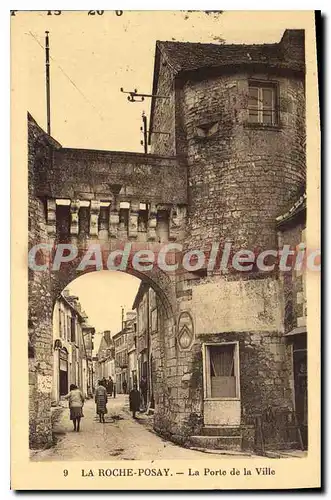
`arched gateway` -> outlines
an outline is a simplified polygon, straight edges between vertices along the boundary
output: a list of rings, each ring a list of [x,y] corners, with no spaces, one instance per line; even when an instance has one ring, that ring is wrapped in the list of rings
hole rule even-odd
[[[133,265],[131,257],[139,250],[150,249],[157,254],[161,242],[177,241],[184,229],[185,199],[185,179],[174,159],[130,153],[116,153],[62,149],[59,144],[45,133],[29,114],[28,118],[29,132],[29,312],[30,422],[30,440],[32,447],[50,444],[52,439],[51,424],[52,340],[52,317],[55,301],[66,286],[79,276],[100,269],[94,265],[79,266],[90,250],[97,248],[102,260],[102,268],[107,269],[107,259],[112,252],[119,251],[131,242],[128,263],[121,270],[139,278],[153,288],[157,295],[160,314],[160,339],[173,338],[175,334],[176,314],[176,290],[174,277],[155,266],[147,270]],[[175,174],[183,188],[171,194],[171,182]],[[54,265],[57,249],[63,260],[56,270]],[[76,257],[69,260],[70,248],[77,253]],[[161,214],[162,224],[157,224],[158,210]],[[160,344],[160,352],[164,354],[164,349]],[[118,263],[113,259],[112,263],[115,267]]]

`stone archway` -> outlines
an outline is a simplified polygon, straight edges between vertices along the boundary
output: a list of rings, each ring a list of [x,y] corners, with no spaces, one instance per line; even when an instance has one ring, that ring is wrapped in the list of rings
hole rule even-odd
[[[28,158],[29,208],[29,249],[41,243],[53,248],[56,244],[65,242],[75,244],[82,253],[90,243],[102,244],[110,250],[126,241],[141,243],[147,248],[164,241],[165,233],[170,242],[181,241],[185,232],[187,199],[186,194],[187,185],[185,172],[175,157],[161,157],[136,153],[126,153],[79,150],[64,148],[55,140],[47,135],[29,115],[28,120],[29,154]],[[37,271],[29,268],[28,282],[29,378],[29,435],[31,447],[40,447],[52,444],[51,404],[53,341],[52,321],[53,309],[56,298],[69,283],[91,269],[81,272],[77,271],[77,262],[73,260],[54,273],[49,267]],[[155,413],[156,420],[169,420],[169,429],[173,418],[174,409],[169,402],[167,379],[166,355],[168,347],[174,352],[177,308],[175,276],[169,275],[156,266],[148,271],[138,271],[129,266],[125,271],[147,283],[156,293],[160,310],[161,331],[159,332],[161,365],[159,383],[165,385],[160,390],[161,396],[158,408]],[[167,231],[158,232],[157,216],[161,211],[167,222]],[[57,204],[60,200],[65,201],[65,205]],[[124,220],[127,226],[123,232]],[[176,354],[172,351],[173,361]]]
[[[72,261],[58,271],[30,271],[29,288],[29,321],[30,342],[33,346],[33,355],[30,359],[30,447],[37,447],[52,445],[52,426],[51,415],[52,385],[54,373],[53,364],[54,345],[53,338],[53,311],[56,300],[64,289],[72,282],[85,274],[98,271],[89,269],[82,272],[77,271],[77,261]],[[157,390],[161,393],[166,392],[164,387],[165,383],[164,359],[165,338],[174,333],[174,327],[176,320],[176,306],[175,285],[173,280],[161,270],[156,268],[150,271],[142,272],[130,268],[125,273],[137,277],[155,291],[157,298],[160,315],[160,326],[158,334],[160,358],[160,370],[157,378],[159,386]],[[159,412],[163,413],[163,408],[156,407],[155,414],[157,420]]]

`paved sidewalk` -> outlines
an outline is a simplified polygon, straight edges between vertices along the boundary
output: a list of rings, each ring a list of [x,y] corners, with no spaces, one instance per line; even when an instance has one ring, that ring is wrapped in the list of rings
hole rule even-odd
[[[139,419],[144,420],[145,416],[139,416],[137,421],[132,419],[128,410],[128,396],[119,395],[114,399],[110,399],[108,403],[108,411],[105,424],[100,423],[95,413],[94,400],[88,400],[84,406],[84,417],[81,422],[81,429],[79,433],[73,431],[73,426],[69,418],[69,412],[67,408],[63,410],[62,414],[54,426],[54,431],[56,442],[54,447],[44,450],[31,452],[31,461],[59,461],[66,460],[70,461],[117,460],[146,460],[169,459],[206,459],[206,453],[183,448],[161,438],[151,429],[139,423]]]
[[[73,425],[69,418],[69,411],[66,403],[61,403],[65,406],[61,413],[58,408],[54,426],[55,445],[47,450],[31,451],[31,461],[60,461],[127,460],[196,459],[204,460],[208,458],[217,459],[247,459],[259,456],[244,452],[233,452],[224,450],[186,449],[162,438],[155,433],[152,427],[152,417],[142,413],[138,413],[138,420],[133,420],[129,411],[128,395],[118,395],[115,399],[111,398],[107,403],[108,411],[105,424],[100,423],[95,411],[95,405],[93,400],[86,401],[84,408],[84,417],[81,421],[81,429],[79,433],[73,431]],[[279,452],[272,453],[269,458],[289,458],[288,452],[280,456]],[[295,450],[296,455],[290,456],[304,456]]]

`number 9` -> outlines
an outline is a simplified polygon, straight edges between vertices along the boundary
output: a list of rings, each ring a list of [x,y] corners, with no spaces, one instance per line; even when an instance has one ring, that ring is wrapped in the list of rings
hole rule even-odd
[[[68,470],[66,469],[64,469],[63,472],[64,477],[67,477],[68,475]]]

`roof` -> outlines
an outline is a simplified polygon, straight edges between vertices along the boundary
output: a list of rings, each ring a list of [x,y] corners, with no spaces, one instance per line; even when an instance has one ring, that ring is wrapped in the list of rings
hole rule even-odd
[[[291,67],[291,69],[304,70],[304,30],[286,30],[283,35],[282,39],[277,43],[265,44],[251,44],[199,43],[168,41],[156,41],[157,47],[166,58],[169,65],[175,72],[186,71],[190,71],[202,68],[223,66],[228,65],[235,65],[261,63],[279,67]]]
[[[296,71],[301,73],[305,71],[304,30],[285,30],[282,38],[278,43],[266,44],[249,44],[199,43],[168,41],[156,41],[152,95],[157,95],[159,74],[161,69],[161,55],[172,71],[175,78],[194,73],[198,76],[206,77],[207,72],[218,68],[223,69],[231,67],[247,65],[252,66],[265,66],[273,68]],[[152,97],[150,119],[150,130],[153,130],[153,120],[154,108],[156,99]]]
[[[140,284],[140,285],[133,303],[132,308],[134,310],[136,310],[140,303],[144,295],[148,290],[149,289],[149,285],[142,281]]]
[[[74,313],[78,315],[82,323],[84,323],[86,316],[83,316],[81,311],[78,309],[77,308],[74,302],[75,301],[70,300],[70,297],[67,297],[65,296],[61,293],[58,298],[58,300],[62,300]]]
[[[276,218],[276,222],[278,227],[282,226],[286,226],[287,224],[291,222],[300,214],[305,212],[306,208],[306,193],[303,193],[299,198],[291,207],[287,212],[281,215]]]
[[[237,63],[268,62],[268,64],[274,62],[278,64],[282,61],[284,57],[279,48],[279,44],[246,45],[242,44],[228,44],[196,43],[180,42],[158,41],[157,43],[161,51],[168,56],[172,67],[176,72],[183,71],[191,71],[199,68],[214,67],[222,66]]]
[[[87,323],[83,323],[82,326],[83,329],[86,330],[93,330],[95,333],[95,328],[89,324]]]

